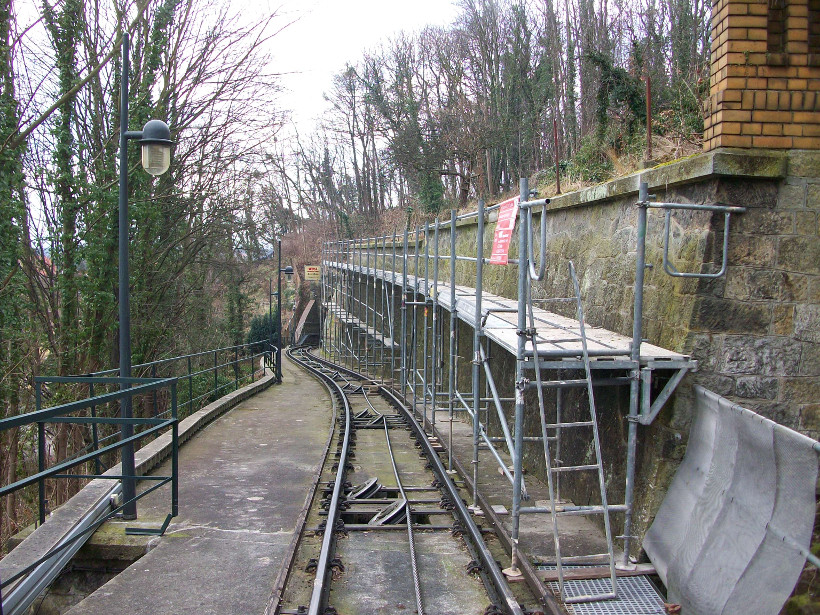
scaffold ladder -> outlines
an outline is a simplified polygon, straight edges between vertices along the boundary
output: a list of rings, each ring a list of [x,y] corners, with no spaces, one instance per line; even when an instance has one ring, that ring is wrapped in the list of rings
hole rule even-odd
[[[532,296],[528,298],[529,329],[526,333],[532,345],[535,368],[535,387],[537,391],[544,453],[547,472],[549,496],[549,506],[555,550],[555,560],[561,597],[565,603],[581,603],[617,598],[617,583],[614,553],[600,443],[590,363],[580,290],[574,264],[570,260],[569,271],[574,291],[574,297],[549,299],[555,301],[571,302],[575,304],[579,328],[579,335],[576,341],[581,343],[580,355],[584,365],[584,378],[569,380],[551,378],[546,381],[542,376],[542,365],[539,360],[537,336]],[[597,594],[569,594],[565,585],[561,547],[559,517],[568,515],[603,515],[607,553],[591,555],[586,557],[607,557],[611,583],[610,591]],[[558,492],[561,474],[574,472],[597,472],[600,494],[600,505],[574,506],[562,506],[558,504]],[[564,421],[559,407],[556,412],[555,422],[549,422],[546,413],[544,394],[545,388],[555,388],[560,393],[563,388],[579,387],[587,389],[588,418],[579,416],[573,421]],[[564,466],[559,457],[554,455],[550,445],[554,442],[559,456],[561,432],[569,429],[590,430],[594,456],[592,463]]]

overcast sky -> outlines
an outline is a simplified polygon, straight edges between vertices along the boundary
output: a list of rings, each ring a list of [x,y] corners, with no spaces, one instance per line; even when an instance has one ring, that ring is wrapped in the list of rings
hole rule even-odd
[[[346,63],[357,63],[365,50],[371,49],[401,31],[415,32],[427,25],[449,25],[458,13],[451,0],[286,0],[277,3],[269,0],[272,11],[277,7],[282,23],[297,20],[274,38],[273,53],[277,72],[286,73],[281,80],[286,89],[281,98],[282,105],[291,110],[300,132],[305,133],[311,130],[316,117],[320,116],[325,108],[323,93],[330,90],[333,75],[343,69]]]

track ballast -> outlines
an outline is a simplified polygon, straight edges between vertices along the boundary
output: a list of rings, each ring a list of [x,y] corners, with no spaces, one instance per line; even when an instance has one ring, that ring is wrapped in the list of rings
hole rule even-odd
[[[520,606],[520,587],[514,595],[483,536],[461,497],[457,483],[448,474],[437,453],[444,450],[424,433],[415,418],[394,392],[358,374],[315,357],[302,347],[288,350],[288,357],[324,383],[332,394],[336,419],[324,465],[309,508],[305,510],[300,536],[274,590],[267,614],[354,615],[384,613],[520,615],[539,613]]]

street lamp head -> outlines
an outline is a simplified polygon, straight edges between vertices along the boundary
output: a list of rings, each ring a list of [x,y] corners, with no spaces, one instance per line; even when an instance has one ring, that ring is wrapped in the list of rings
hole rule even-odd
[[[170,156],[172,141],[169,127],[164,121],[154,119],[147,122],[143,129],[140,142],[142,147],[142,166],[150,175],[159,176],[166,172],[170,165]]]
[[[281,269],[281,270],[287,277],[289,281],[291,277],[294,274],[294,270],[292,266],[285,266],[287,267]]]

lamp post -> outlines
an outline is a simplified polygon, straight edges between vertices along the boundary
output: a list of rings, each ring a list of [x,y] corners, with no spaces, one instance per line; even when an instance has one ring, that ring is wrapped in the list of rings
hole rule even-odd
[[[281,365],[282,329],[281,308],[281,274],[284,273],[289,277],[293,275],[294,271],[292,266],[288,266],[284,268],[281,267],[281,239],[277,239],[277,293],[277,324],[276,329],[278,336],[276,351],[276,360],[275,383],[280,384],[282,380]]]
[[[269,344],[270,358],[273,359],[273,336],[274,332],[273,319],[273,313],[272,308],[273,298],[274,294],[279,294],[273,292],[272,287],[272,278],[269,278],[269,317],[267,326],[269,334]],[[274,366],[274,378],[276,374]]]
[[[131,353],[128,245],[129,238],[127,141],[138,138],[142,145],[142,166],[150,175],[157,176],[166,172],[170,165],[171,140],[169,127],[161,120],[149,120],[142,131],[128,131],[128,85],[130,70],[130,46],[129,33],[124,33],[122,43],[122,64],[120,106],[119,217],[119,334],[120,378],[131,378]],[[123,502],[128,502],[136,498],[134,450],[133,443],[129,442],[122,447]],[[121,399],[121,418],[128,419],[132,417],[132,401],[130,396]],[[125,505],[122,516],[126,519],[136,519],[136,500]],[[122,423],[120,437],[124,440],[133,436],[133,424]],[[121,382],[121,390],[130,389],[130,383]]]

